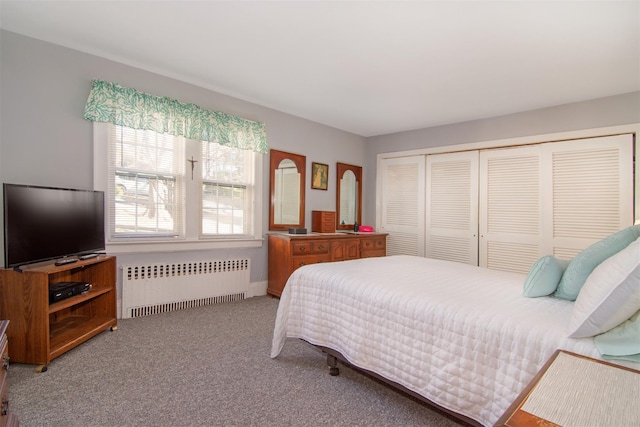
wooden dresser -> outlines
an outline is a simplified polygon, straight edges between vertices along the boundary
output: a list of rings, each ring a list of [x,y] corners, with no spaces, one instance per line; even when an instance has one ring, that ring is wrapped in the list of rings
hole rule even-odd
[[[268,283],[267,294],[278,297],[281,295],[287,280],[294,270],[304,265],[325,262],[331,262],[370,257],[386,256],[386,242],[387,234],[381,233],[323,233],[303,235],[296,235],[284,233],[270,233],[268,237]]]
[[[1,358],[0,385],[0,397],[1,401],[0,418],[0,427],[18,426],[19,425],[17,417],[10,410],[8,375],[9,362],[8,349],[8,342],[6,332],[9,321],[5,320],[0,320],[0,354]]]

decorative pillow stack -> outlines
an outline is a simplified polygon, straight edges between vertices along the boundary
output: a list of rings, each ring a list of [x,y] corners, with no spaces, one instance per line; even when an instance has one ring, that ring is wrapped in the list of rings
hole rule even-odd
[[[608,331],[624,322],[640,310],[640,237],[624,249],[598,265],[587,279],[578,296],[573,309],[569,327],[571,332],[569,336],[574,338],[591,337]]]
[[[570,261],[562,260],[550,255],[543,256],[533,264],[525,280],[523,295],[527,297],[539,297],[553,294],[557,298],[575,301],[587,279],[596,267],[604,261],[622,250],[640,237],[640,225],[628,227],[597,242],[580,252],[577,256]]]
[[[582,287],[589,276],[596,267],[604,261],[628,246],[632,242],[640,237],[640,225],[628,227],[597,242],[585,249],[572,259],[565,271],[559,284],[554,296],[558,298],[574,301],[578,296]]]
[[[569,326],[569,336],[574,338],[595,337],[595,343],[604,358],[617,358],[640,361],[640,224],[620,231],[588,247],[568,263],[548,255],[541,258],[533,265],[525,281],[523,295],[527,297],[536,297],[554,294],[557,298],[575,300]]]

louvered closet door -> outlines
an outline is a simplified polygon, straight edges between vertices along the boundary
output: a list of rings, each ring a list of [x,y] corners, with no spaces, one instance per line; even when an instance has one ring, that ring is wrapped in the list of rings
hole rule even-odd
[[[478,265],[478,167],[479,155],[477,151],[431,155],[427,156],[426,211],[426,257],[442,259],[474,265]]]
[[[633,135],[619,135],[613,136],[545,144],[542,148],[545,174],[551,181],[546,183],[545,188],[551,189],[544,192],[544,206],[550,206],[553,213],[552,221],[545,221],[545,241],[544,254],[551,254],[564,259],[571,259],[580,251],[597,241],[621,229],[633,224]]]
[[[387,244],[387,255],[405,254],[410,255],[425,256],[424,243],[425,231],[424,227],[425,201],[425,156],[412,156],[400,158],[382,159],[380,168],[381,176],[381,198],[380,202],[381,210],[381,223],[378,231],[388,233]]]
[[[480,173],[479,206],[480,212],[479,265],[493,269],[525,273],[538,258],[541,252],[542,217],[541,186],[541,164],[540,145],[504,149],[495,149],[480,152]]]

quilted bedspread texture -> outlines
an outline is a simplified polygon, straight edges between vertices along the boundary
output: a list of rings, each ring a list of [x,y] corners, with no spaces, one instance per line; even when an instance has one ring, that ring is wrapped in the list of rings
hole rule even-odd
[[[548,297],[526,298],[521,295],[525,275],[492,270],[453,262],[408,256],[390,256],[305,266],[295,271],[290,278],[280,300],[273,338],[271,357],[277,357],[288,338],[298,338],[339,351],[350,363],[373,372],[402,385],[443,407],[476,420],[484,425],[493,425],[557,348],[600,359],[592,338],[573,339],[566,336],[573,302]]]

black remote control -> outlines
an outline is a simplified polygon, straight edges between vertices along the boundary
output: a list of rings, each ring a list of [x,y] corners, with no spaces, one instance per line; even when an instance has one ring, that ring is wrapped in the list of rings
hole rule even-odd
[[[65,258],[55,262],[55,265],[58,266],[64,265],[76,262],[79,260],[75,258]]]

